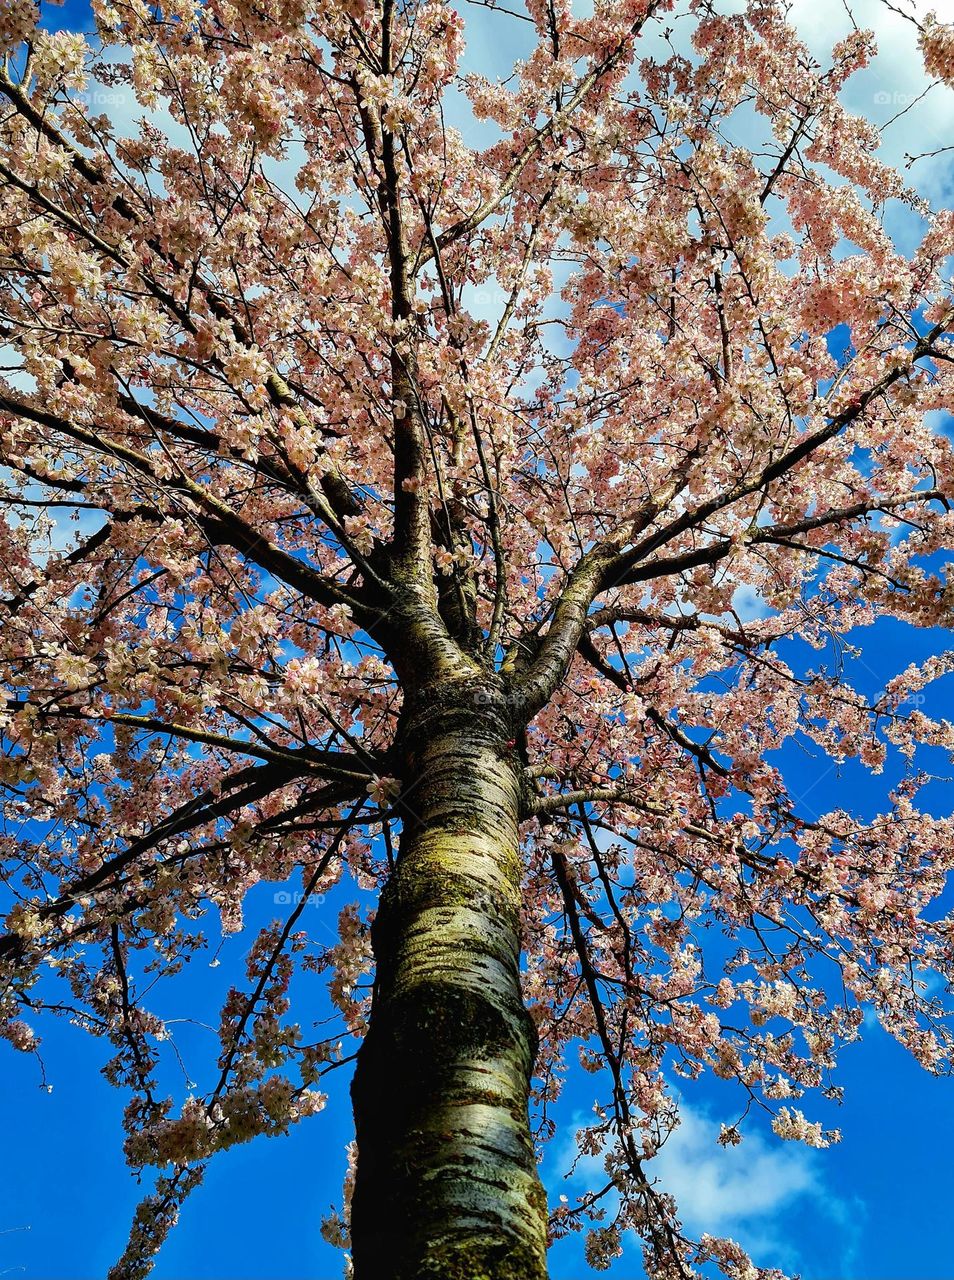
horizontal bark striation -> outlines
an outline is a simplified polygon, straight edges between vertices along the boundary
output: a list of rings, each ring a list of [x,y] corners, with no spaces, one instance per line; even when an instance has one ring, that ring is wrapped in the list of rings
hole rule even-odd
[[[519,779],[502,701],[495,692],[464,685],[411,713],[404,739],[406,816],[400,858],[382,898],[373,931],[377,970],[370,1030],[362,1047],[352,1089],[358,1142],[358,1165],[352,1208],[352,1241],[356,1280],[539,1280],[545,1276],[545,1202],[529,1132],[527,1098],[535,1048],[533,1025],[522,1003],[519,980],[520,880],[517,831]]]

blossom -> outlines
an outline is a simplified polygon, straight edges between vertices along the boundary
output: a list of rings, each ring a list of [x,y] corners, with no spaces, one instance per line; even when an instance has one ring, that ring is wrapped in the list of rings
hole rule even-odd
[[[390,1195],[421,1185],[421,1144],[398,1133],[408,1113],[440,1133],[441,1091],[460,1069],[451,1022],[467,1021],[486,1115],[452,1135],[464,1145],[494,1127],[499,1088],[525,1178],[512,1231],[545,1232],[527,1119],[532,1077],[544,1139],[570,1062],[582,1065],[593,1111],[575,1149],[602,1164],[611,1196],[559,1202],[549,1232],[587,1231],[587,1259],[605,1270],[633,1231],[647,1243],[646,1273],[662,1278],[712,1264],[733,1280],[763,1275],[731,1239],[681,1240],[666,1186],[640,1174],[679,1122],[680,1094],[709,1071],[740,1099],[776,1109],[775,1136],[824,1147],[838,1138],[798,1110],[829,1085],[839,1049],[865,1032],[868,1008],[926,1070],[950,1068],[954,1042],[945,1020],[954,960],[944,898],[954,866],[954,819],[925,794],[937,751],[954,752],[954,725],[935,692],[954,657],[910,661],[878,693],[857,658],[877,622],[935,637],[954,625],[954,445],[938,427],[954,396],[953,214],[933,211],[883,156],[875,123],[845,109],[850,79],[873,55],[870,34],[854,30],[822,60],[810,52],[781,0],[681,5],[678,50],[661,41],[669,0],[528,1],[527,49],[496,81],[460,73],[467,14],[440,0],[381,6],[369,0],[172,0],[158,7],[93,0],[107,62],[75,34],[40,32],[9,58],[2,137],[5,373],[0,389],[0,658],[8,697],[0,716],[4,874],[15,903],[0,939],[0,1024],[14,1047],[30,1049],[45,990],[63,981],[74,1017],[113,1046],[106,1077],[126,1094],[126,1157],[156,1173],[114,1280],[141,1280],[201,1168],[228,1146],[279,1133],[324,1107],[322,1075],[347,1064],[366,1033],[355,1096],[363,1136],[394,1075],[405,1093],[378,1136]],[[209,983],[222,978],[216,1045],[198,1084],[180,1082],[169,984],[205,946]],[[860,807],[847,784],[828,813],[790,768],[796,747],[834,778],[840,765],[891,780]],[[322,1229],[342,1247],[381,1225],[354,1187],[367,1173],[353,1148],[342,1200]],[[516,1186],[486,1143],[473,1159],[455,1152],[439,1192],[468,1205],[467,1170]],[[930,74],[951,80],[951,25],[924,20],[920,43]],[[299,1006],[311,979],[327,984],[329,1024],[313,1033]],[[0,32],[13,43],[30,33],[32,6],[8,0]],[[96,113],[97,95],[135,94],[134,124]],[[892,199],[919,213],[901,243],[882,209]],[[278,918],[251,932],[252,906],[272,896]],[[461,130],[459,85],[484,131]],[[720,1125],[719,1144],[738,1145],[742,1123]]]
[[[5,50],[13,49],[32,34],[34,28],[39,19],[39,9],[35,0],[3,0],[0,4],[0,42]]]
[[[772,1123],[773,1132],[783,1139],[802,1142],[811,1147],[824,1148],[839,1140],[840,1136],[838,1131],[834,1130],[823,1133],[821,1123],[808,1121],[800,1110],[795,1109],[781,1108]]]
[[[939,22],[935,13],[931,13],[925,19],[919,35],[919,41],[927,73],[950,84],[954,84],[954,23]]]
[[[391,777],[375,777],[368,785],[367,792],[370,797],[383,808],[389,807],[401,792],[401,784],[399,779]]]

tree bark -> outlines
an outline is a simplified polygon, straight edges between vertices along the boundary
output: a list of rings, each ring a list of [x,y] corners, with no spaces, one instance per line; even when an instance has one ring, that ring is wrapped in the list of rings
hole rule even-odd
[[[506,701],[498,690],[470,682],[447,688],[408,710],[402,735],[404,826],[399,857],[372,928],[376,975],[369,1030],[361,1048],[352,1089],[359,1152],[350,1220],[355,1280],[545,1280],[546,1203],[529,1131],[528,1092],[536,1045],[535,1029],[522,1001],[519,974],[521,896],[518,845],[520,777]]]

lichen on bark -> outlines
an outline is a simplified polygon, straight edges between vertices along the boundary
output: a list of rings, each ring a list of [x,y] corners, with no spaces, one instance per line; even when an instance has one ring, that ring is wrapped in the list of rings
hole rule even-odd
[[[541,1280],[545,1275],[546,1204],[529,1127],[528,1094],[536,1041],[520,990],[520,867],[518,853],[520,782],[507,704],[499,687],[464,680],[430,694],[408,709],[402,736],[404,833],[396,868],[382,896],[372,933],[377,970],[370,1029],[361,1050],[352,1090],[359,1152],[352,1208],[352,1253],[358,1280],[406,1280],[439,1276],[444,1280]]]

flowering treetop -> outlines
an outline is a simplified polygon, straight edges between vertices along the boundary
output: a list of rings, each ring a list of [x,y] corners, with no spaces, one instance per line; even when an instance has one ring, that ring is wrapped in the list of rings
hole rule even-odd
[[[337,1063],[335,1041],[303,1045],[286,993],[295,965],[326,970],[348,1034],[361,1035],[367,1011],[353,987],[367,967],[367,925],[349,908],[333,948],[315,949],[296,909],[253,941],[246,979],[225,996],[217,1080],[203,1096],[169,1099],[156,1086],[166,1027],[137,997],[144,971],[173,974],[199,945],[210,906],[236,931],[250,886],[297,877],[309,893],[350,877],[368,891],[386,881],[412,797],[400,754],[402,708],[457,680],[504,693],[522,771],[525,990],[539,1034],[537,1101],[557,1096],[570,1050],[597,1074],[597,1114],[580,1147],[606,1155],[607,1186],[550,1215],[554,1236],[613,1206],[588,1243],[593,1265],[606,1266],[627,1226],[642,1234],[651,1273],[676,1276],[709,1259],[742,1276],[750,1265],[733,1241],[683,1239],[675,1207],[646,1164],[675,1122],[668,1072],[737,1080],[743,1107],[768,1107],[777,1134],[824,1147],[833,1137],[803,1113],[802,1095],[828,1091],[837,1048],[856,1037],[867,1004],[930,1071],[948,1068],[952,1039],[924,972],[951,973],[951,927],[936,908],[954,859],[953,824],[919,809],[919,746],[954,748],[954,725],[929,718],[911,697],[953,668],[950,654],[899,672],[874,704],[834,675],[797,669],[785,655],[792,636],[816,648],[887,615],[921,627],[952,625],[954,597],[944,556],[954,544],[954,453],[928,415],[952,407],[954,213],[929,209],[877,155],[877,130],[842,107],[838,91],[873,54],[870,34],[857,30],[817,63],[774,0],[750,0],[742,14],[716,0],[601,0],[582,18],[566,0],[525,4],[534,49],[504,81],[460,74],[465,18],[438,0],[94,2],[97,37],[39,30],[29,2],[3,10],[0,323],[8,354],[0,386],[0,510],[6,885],[13,903],[2,944],[4,1034],[21,1050],[34,1047],[33,1014],[65,1008],[114,1045],[109,1078],[129,1090],[127,1158],[161,1170],[116,1275],[139,1276],[214,1150],[285,1126],[323,1105],[315,1083]],[[892,749],[911,765],[876,820],[801,811],[773,752],[796,739],[877,772]],[[954,83],[954,29],[932,18],[919,33],[928,73]],[[90,105],[90,79],[135,95],[144,114],[125,131]],[[903,255],[883,226],[888,201],[911,203],[924,224],[917,250]],[[730,943],[707,955],[698,921],[715,921]],[[756,617],[737,606],[741,586],[758,593]],[[751,146],[732,141],[740,115],[750,120]]]

